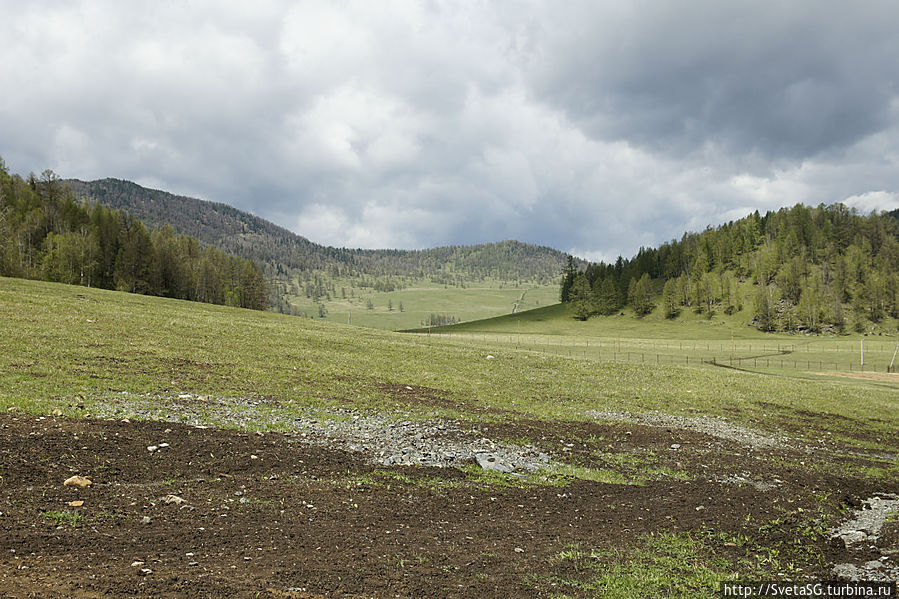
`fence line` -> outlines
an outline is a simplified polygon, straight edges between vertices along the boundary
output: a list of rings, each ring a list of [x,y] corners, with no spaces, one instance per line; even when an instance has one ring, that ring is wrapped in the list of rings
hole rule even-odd
[[[895,345],[883,343],[870,343],[866,339],[864,365],[860,359],[860,346],[848,347],[812,347],[814,341],[793,343],[668,341],[654,342],[647,340],[572,337],[545,335],[491,334],[440,333],[436,331],[427,337],[476,342],[486,345],[493,344],[538,353],[598,361],[646,364],[672,364],[725,366],[744,369],[770,369],[814,371],[863,372],[889,372],[889,364]],[[842,356],[819,356],[828,352],[846,354]],[[892,372],[899,370],[895,365]]]

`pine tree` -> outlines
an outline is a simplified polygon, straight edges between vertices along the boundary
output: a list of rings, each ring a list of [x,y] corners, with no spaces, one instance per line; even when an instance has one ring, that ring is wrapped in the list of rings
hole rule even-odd
[[[595,312],[590,285],[584,273],[579,273],[575,275],[569,297],[573,305],[574,317],[580,320],[586,320]]]
[[[573,256],[568,255],[566,265],[563,271],[563,278],[560,291],[560,300],[562,303],[566,303],[570,301],[570,295],[571,289],[574,283],[574,279],[577,272],[575,265]]]
[[[653,293],[651,280],[648,274],[644,273],[634,286],[634,291],[632,300],[632,304],[637,315],[642,316],[649,314],[654,307],[652,300]]]
[[[759,284],[754,299],[754,320],[756,327],[763,331],[770,331],[774,330],[774,309],[769,288],[765,285]]]
[[[602,315],[610,315],[615,313],[620,307],[619,289],[613,278],[610,276],[600,281],[599,279],[594,285],[595,289],[594,291],[595,303],[598,313]]]
[[[669,279],[664,285],[662,297],[662,301],[665,317],[669,319],[676,318],[680,312],[680,303],[678,300],[678,293],[677,288],[678,284],[675,279]]]

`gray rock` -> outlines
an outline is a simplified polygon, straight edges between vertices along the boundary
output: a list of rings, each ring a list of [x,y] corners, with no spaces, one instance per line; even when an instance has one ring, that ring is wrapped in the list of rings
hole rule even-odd
[[[499,460],[496,456],[489,454],[476,454],[475,458],[479,466],[483,469],[505,473],[509,473],[513,471],[514,467]]]
[[[857,580],[859,572],[858,568],[852,564],[846,563],[840,563],[842,564],[837,564],[833,567],[832,571],[835,577],[844,580]]]
[[[861,531],[855,530],[847,531],[838,535],[843,541],[847,548],[850,546],[868,539],[868,535]]]

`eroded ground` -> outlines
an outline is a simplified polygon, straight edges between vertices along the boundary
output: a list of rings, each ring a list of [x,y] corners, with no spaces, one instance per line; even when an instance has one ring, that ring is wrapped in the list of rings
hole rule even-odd
[[[880,561],[885,572],[899,563],[899,526],[889,518],[879,538],[850,548],[827,532],[872,496],[899,493],[899,481],[882,474],[895,466],[895,456],[860,456],[833,444],[760,446],[697,429],[625,421],[549,422],[509,418],[451,434],[489,439],[499,445],[536,447],[551,459],[555,470],[527,474],[491,472],[470,461],[453,467],[383,466],[363,449],[352,450],[349,443],[319,443],[298,434],[242,432],[175,423],[56,417],[0,413],[0,592],[1,597],[585,597],[600,596],[609,576],[640,589],[675,582],[684,597],[717,591],[709,585],[722,578],[833,579],[834,564]],[[92,480],[84,490],[62,484],[76,473]]]

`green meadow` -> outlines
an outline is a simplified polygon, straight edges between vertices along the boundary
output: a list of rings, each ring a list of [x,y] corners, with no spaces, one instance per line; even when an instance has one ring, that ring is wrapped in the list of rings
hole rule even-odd
[[[712,319],[687,311],[675,319],[664,319],[659,310],[639,319],[629,309],[614,316],[598,316],[582,321],[576,319],[569,304],[557,304],[516,314],[432,329],[418,328],[414,332],[478,343],[494,344],[571,357],[648,364],[686,365],[708,363],[757,371],[791,371],[795,373],[885,373],[892,363],[894,373],[899,369],[899,336],[894,332],[866,335],[857,333],[812,335],[762,332],[750,324],[747,309],[732,315],[715,315]],[[882,328],[895,331],[892,322]]]
[[[336,279],[332,282],[335,291],[319,301],[299,294],[287,295],[288,302],[297,310],[313,318],[371,328],[398,330],[420,327],[433,314],[451,317],[463,322],[478,320],[551,305],[558,302],[559,290],[555,285],[518,284],[490,280],[468,283],[463,287],[435,284],[426,279],[410,281],[408,287],[388,292],[378,291],[370,287],[355,287],[356,281]],[[319,305],[324,307],[324,317],[320,316]]]
[[[396,333],[269,313],[57,284],[0,278],[0,373],[0,405],[43,414],[57,408],[70,415],[75,402],[107,407],[139,395],[163,403],[183,393],[264,399],[264,409],[285,417],[302,408],[352,407],[362,411],[399,410],[421,418],[437,414],[477,420],[499,416],[485,416],[482,407],[510,409],[535,419],[590,420],[590,410],[663,411],[673,414],[723,416],[767,430],[784,425],[802,426],[805,412],[837,417],[832,425],[847,434],[847,442],[868,445],[871,441],[854,441],[848,433],[858,427],[883,434],[887,446],[899,428],[897,383],[836,378],[816,379],[800,372],[767,373],[717,368],[703,363],[665,364],[625,362],[530,349],[516,342],[519,322],[523,336],[556,335],[566,344],[582,343],[586,337],[630,344],[678,342],[678,327],[683,327],[683,342],[699,341],[701,332],[709,331],[708,343],[730,343],[731,332],[722,326],[668,323],[650,337],[651,323],[620,316],[620,327],[610,327],[600,318],[582,323],[550,317],[563,308],[553,307],[480,324],[505,337],[476,332],[473,324],[457,328],[458,336]],[[384,383],[432,388],[456,408],[396,404]],[[796,340],[770,337],[746,328],[740,342],[774,345]],[[252,426],[278,428],[283,419],[269,421],[261,413]]]

